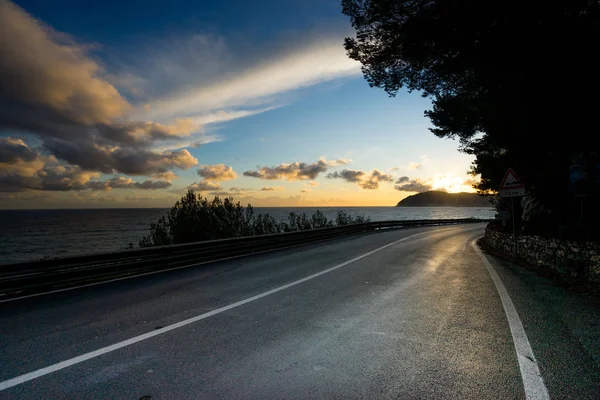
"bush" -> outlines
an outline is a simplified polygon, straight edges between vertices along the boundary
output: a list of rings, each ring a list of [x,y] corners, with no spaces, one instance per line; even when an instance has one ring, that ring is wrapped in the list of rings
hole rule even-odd
[[[357,224],[371,222],[371,221],[370,217],[366,217],[362,215],[358,215],[354,217],[350,215],[343,211],[338,211],[336,218],[336,225],[341,226],[353,224]]]
[[[161,218],[150,226],[150,234],[142,238],[139,243],[139,247],[148,247],[237,237],[280,233],[322,228],[359,223],[370,222],[370,219],[360,215],[353,217],[342,211],[337,212],[336,224],[328,219],[322,212],[318,211],[309,218],[305,214],[289,213],[287,221],[279,222],[269,214],[254,214],[254,208],[250,205],[244,207],[239,202],[235,203],[232,198],[221,199],[216,196],[212,201],[195,194],[191,189],[168,211],[166,216]]]

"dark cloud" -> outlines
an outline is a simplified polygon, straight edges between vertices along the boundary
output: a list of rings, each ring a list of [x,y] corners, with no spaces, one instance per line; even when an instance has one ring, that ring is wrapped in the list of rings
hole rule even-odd
[[[330,167],[347,164],[350,161],[343,159],[328,161],[322,158],[312,164],[308,164],[303,162],[296,162],[288,164],[281,164],[277,166],[269,167],[261,167],[257,170],[244,171],[244,176],[267,180],[276,180],[278,179],[291,181],[302,180],[313,180],[321,173],[326,172]]]
[[[87,189],[108,191],[114,188],[126,188],[148,190],[169,188],[172,182],[166,180],[148,180],[141,182],[134,182],[131,178],[117,177],[104,181],[96,181],[92,179],[99,177],[100,173],[83,169],[77,165],[65,164],[60,163],[56,158],[45,156],[40,153],[29,148],[22,140],[9,137],[0,139],[0,153],[3,157],[0,161],[0,192],[18,192],[28,190],[57,191],[78,191]],[[178,157],[171,155],[163,155],[167,156]]]
[[[29,162],[34,160],[40,156],[38,152],[31,149],[20,139],[8,137],[4,138],[0,137],[0,163],[14,163],[18,161],[22,161]]]
[[[247,171],[243,172],[243,175],[248,177],[259,178],[267,179],[268,178],[263,178],[263,174],[261,172],[257,171],[249,170],[251,171]],[[275,177],[274,179],[276,179]]]
[[[282,187],[272,187],[264,186],[259,190],[262,191],[283,191],[286,190]]]
[[[365,175],[365,171],[355,170],[348,170],[344,169],[344,170],[328,174],[327,177],[329,179],[343,179],[349,182],[360,182]]]
[[[364,189],[371,190],[379,189],[379,182],[392,182],[394,178],[390,175],[382,173],[376,169],[373,170],[369,173],[359,170],[349,170],[346,169],[327,174],[327,179],[342,179],[348,182],[356,184]]]
[[[168,188],[172,186],[171,182],[167,181],[158,181],[146,180],[142,182],[135,182],[134,184],[135,188],[136,188],[144,190],[149,190],[164,189]]]
[[[115,177],[104,181],[91,181],[86,184],[87,187],[93,190],[103,190],[108,191],[112,189],[135,189],[148,190],[165,189],[171,187],[172,185],[170,181],[160,180],[155,181],[151,180],[146,180],[142,182],[134,182],[131,178],[119,177]]]
[[[17,192],[27,190],[62,191],[85,190],[90,179],[99,174],[82,170],[78,167],[69,165],[45,166],[36,171],[28,165],[19,166],[20,169],[8,169],[0,164],[0,192]]]
[[[58,139],[49,139],[45,141],[44,148],[61,160],[81,167],[86,170],[98,171],[109,174],[115,170],[130,175],[152,175],[166,172],[174,168],[187,169],[197,164],[198,160],[190,154],[188,150],[184,149],[177,151],[166,151],[159,153],[143,149],[123,148],[114,149],[108,146],[102,147],[88,141],[66,141]]]
[[[181,162],[182,153],[173,151],[171,155],[151,151],[150,147],[157,141],[187,136],[199,128],[189,119],[177,120],[171,125],[150,122],[128,121],[124,118],[131,112],[132,106],[122,97],[114,86],[103,78],[104,72],[99,64],[86,53],[86,46],[78,44],[67,35],[57,32],[32,17],[10,1],[4,0],[0,2],[0,37],[9,39],[0,41],[0,130],[27,132],[35,134],[42,140],[44,149],[58,158],[83,169],[108,173],[119,172],[128,174],[141,175],[164,172],[171,168],[189,168],[197,164],[197,160],[187,154],[192,161]],[[0,160],[26,160],[36,156],[21,146],[14,145],[9,150],[5,145],[0,152]]]
[[[432,185],[428,183],[422,181],[418,179],[411,179],[407,176],[403,176],[396,181],[395,189],[400,191],[413,192],[419,192],[419,193],[428,191],[432,190]]]

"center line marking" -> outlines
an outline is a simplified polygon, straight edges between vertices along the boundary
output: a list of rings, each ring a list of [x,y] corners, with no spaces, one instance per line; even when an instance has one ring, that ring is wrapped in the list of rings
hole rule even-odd
[[[389,247],[420,235],[431,234],[431,231],[426,231],[403,238],[387,244],[364,254],[314,274],[268,291],[231,304],[202,314],[156,330],[95,350],[69,359],[7,380],[0,383],[0,391],[7,389],[74,365],[157,336],[207,318],[226,311],[262,298],[308,281],[333,271],[378,252]]]
[[[506,288],[494,268],[486,257],[479,248],[474,240],[472,246],[484,263],[498,291],[509,325],[517,355],[518,362],[523,382],[526,399],[537,400],[549,400],[550,398],[542,376],[539,370],[538,365],[521,320]]]

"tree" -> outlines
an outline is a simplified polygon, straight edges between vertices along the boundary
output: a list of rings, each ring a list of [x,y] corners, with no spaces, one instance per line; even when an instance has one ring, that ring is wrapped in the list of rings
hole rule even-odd
[[[595,49],[600,48],[600,4],[596,1],[507,1],[501,2],[442,0],[342,0],[343,13],[349,16],[357,37],[345,39],[345,47],[350,57],[361,62],[364,75],[371,86],[382,88],[393,97],[402,87],[432,99],[432,109],[425,112],[433,124],[432,132],[440,138],[459,138],[462,151],[476,156],[470,172],[481,175],[480,192],[497,189],[507,167],[515,169],[538,200],[553,212],[556,219],[564,222],[569,216],[571,196],[569,192],[569,167],[574,157],[593,158],[598,149],[596,135],[595,102],[590,101],[600,90],[600,66]],[[597,166],[590,162],[590,177]]]

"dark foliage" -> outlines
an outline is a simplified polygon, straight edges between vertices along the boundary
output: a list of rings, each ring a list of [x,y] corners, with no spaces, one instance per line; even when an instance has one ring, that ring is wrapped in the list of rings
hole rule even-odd
[[[433,108],[425,112],[434,125],[432,132],[439,137],[458,138],[463,151],[476,157],[470,172],[481,175],[480,191],[497,190],[507,166],[515,169],[534,195],[551,213],[555,225],[571,223],[582,216],[574,212],[568,169],[575,157],[583,160],[589,182],[596,182],[585,195],[598,199],[597,164],[589,161],[597,156],[598,148],[595,98],[600,88],[600,60],[596,55],[600,42],[600,2],[590,0],[556,1],[506,1],[502,2],[437,0],[342,0],[343,10],[356,30],[356,38],[347,38],[345,44],[350,57],[361,62],[364,75],[371,86],[381,87],[394,97],[400,88],[417,91],[432,98]]]
[[[139,243],[140,247],[146,247],[203,241],[247,236],[272,234],[330,227],[335,226],[334,222],[327,219],[322,212],[317,211],[310,218],[303,214],[290,213],[287,221],[280,222],[268,214],[255,214],[252,205],[245,207],[229,198],[221,199],[217,196],[211,201],[189,190],[168,212],[166,216],[159,219],[157,223],[152,223],[149,236],[144,237]],[[370,222],[370,219],[360,215],[353,217],[340,210],[337,216],[337,225],[344,225],[357,223]]]

